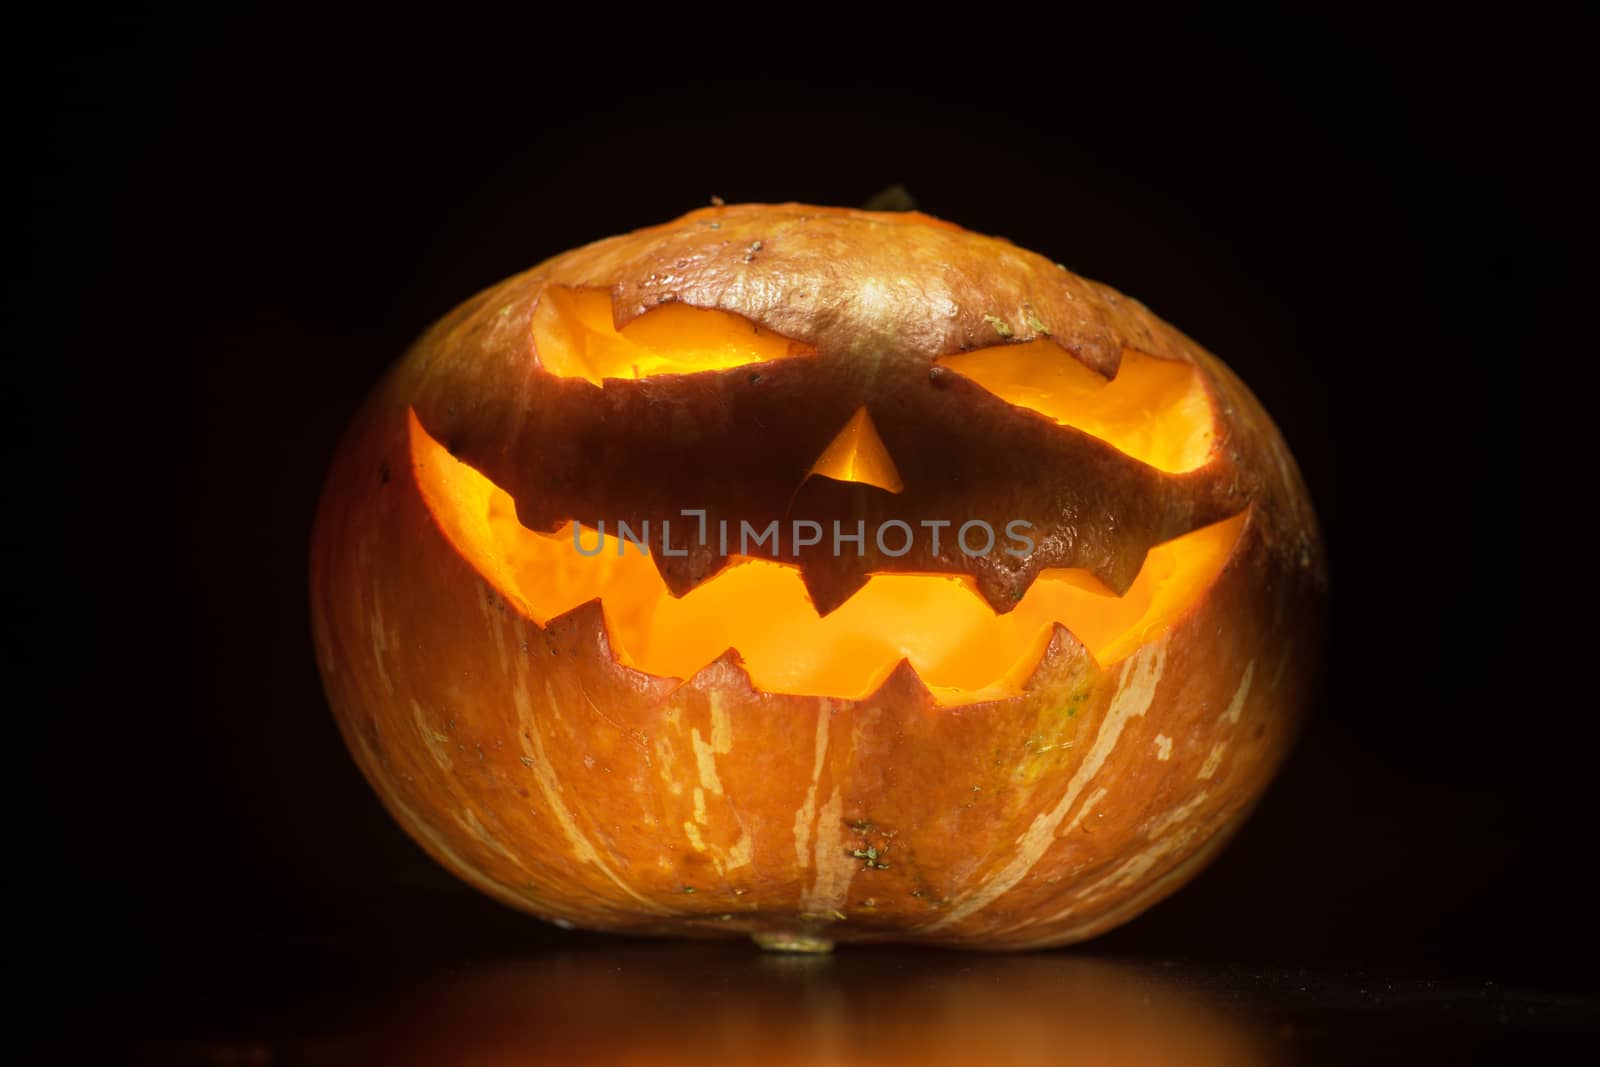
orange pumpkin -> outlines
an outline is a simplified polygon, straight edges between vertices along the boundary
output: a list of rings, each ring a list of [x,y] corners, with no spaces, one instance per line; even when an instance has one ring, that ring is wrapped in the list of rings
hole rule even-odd
[[[835,941],[901,940],[1003,948],[1072,943],[1126,920],[1189,878],[1238,824],[1286,752],[1313,677],[1326,581],[1315,520],[1291,455],[1260,404],[1222,363],[1133,301],[1034,254],[923,215],[745,204],[714,208],[569,252],[479,294],[430,329],[372,394],[337,453],[315,526],[311,580],[316,649],[330,700],[354,757],[395,817],[440,862],[493,897],[553,921],[606,930],[673,935],[750,935],[772,947],[823,948]]]

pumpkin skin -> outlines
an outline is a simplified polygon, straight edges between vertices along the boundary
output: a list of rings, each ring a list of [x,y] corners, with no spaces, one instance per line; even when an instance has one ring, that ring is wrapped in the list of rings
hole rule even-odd
[[[1134,301],[1015,246],[924,216],[785,205],[718,206],[572,251],[477,295],[426,332],[366,401],[335,457],[312,535],[311,596],[317,661],[341,731],[359,766],[396,819],[439,862],[492,897],[551,921],[607,931],[678,936],[750,935],[771,948],[822,948],[836,941],[903,941],[1002,949],[1071,944],[1129,919],[1189,879],[1238,825],[1288,751],[1315,677],[1327,577],[1314,517],[1293,459],[1261,405],[1222,363]],[[676,519],[684,506],[758,523],[795,513],[844,519],[976,515],[1030,521],[1035,544],[1024,556],[933,551],[924,538],[908,554],[814,552],[797,565],[817,614],[843,610],[872,574],[956,574],[1002,617],[1052,568],[1077,569],[1118,595],[1135,587],[1152,547],[1233,521],[1216,573],[1171,618],[1098,657],[1060,624],[1020,684],[992,699],[950,700],[903,661],[869,692],[820,696],[761,687],[733,646],[695,671],[668,677],[620,661],[600,599],[543,619],[474,548],[439,496],[452,463],[510,494],[520,526],[546,532],[570,521]],[[1047,342],[1051,354],[1110,381],[1140,358],[1193,369],[1207,407],[1207,452],[1193,470],[1157,470],[1095,436],[1004,400],[945,362],[962,353]],[[533,340],[541,299],[555,292],[607,292],[618,331],[662,307],[718,310],[805,350],[756,365],[592,383],[550,371]],[[805,473],[853,413],[865,408],[904,485],[897,491]],[[683,556],[651,555],[674,597],[716,580],[728,561],[716,545],[689,544]]]

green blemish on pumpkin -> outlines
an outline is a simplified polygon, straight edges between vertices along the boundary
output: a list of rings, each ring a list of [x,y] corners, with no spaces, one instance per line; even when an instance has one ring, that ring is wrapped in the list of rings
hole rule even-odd
[[[881,854],[880,850],[873,845],[865,849],[852,849],[849,854],[854,858],[862,859],[864,863],[863,869],[872,869],[881,870],[890,868],[888,863],[882,862],[879,858]]]
[[[1074,717],[1090,696],[1092,691],[1088,688],[1084,688],[1071,695],[1061,709],[1063,716],[1067,718]]]
[[[1013,331],[1009,324],[999,317],[992,315],[986,315],[985,320],[995,331],[1001,338],[1009,338],[1013,336]]]
[[[1050,334],[1050,330],[1042,320],[1030,309],[1026,315],[1027,323],[1032,330],[1037,334],[1048,337]]]

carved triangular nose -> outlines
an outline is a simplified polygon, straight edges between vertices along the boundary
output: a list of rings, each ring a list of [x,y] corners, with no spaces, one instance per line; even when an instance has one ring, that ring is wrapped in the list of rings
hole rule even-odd
[[[903,490],[903,483],[892,459],[876,430],[865,406],[859,408],[818,458],[809,473],[841,481],[864,483],[895,493]]]

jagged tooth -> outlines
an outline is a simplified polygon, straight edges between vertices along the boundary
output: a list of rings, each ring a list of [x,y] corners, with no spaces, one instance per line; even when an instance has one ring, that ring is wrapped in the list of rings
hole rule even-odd
[[[686,680],[684,687],[733,695],[737,699],[760,695],[761,691],[756,688],[744,664],[742,656],[736,648],[729,648]]]
[[[1058,687],[1071,679],[1099,671],[1099,666],[1079,639],[1064,624],[1056,623],[1038,663],[1029,674],[1022,688],[1026,692],[1042,687],[1049,688]]]
[[[1016,607],[1036,579],[1041,569],[1035,560],[1029,559],[1013,570],[991,567],[980,570],[974,575],[976,587],[979,594],[997,614],[1006,614]]]
[[[1111,558],[1087,568],[1118,597],[1125,595],[1142,570],[1148,551],[1148,545],[1135,556],[1129,552],[1123,552],[1116,554]]]
[[[682,597],[699,585],[717,574],[727,565],[729,557],[721,553],[713,546],[696,544],[691,541],[685,556],[669,556],[657,546],[652,546],[651,557],[657,571],[673,597]]]
[[[839,562],[830,557],[812,560],[801,565],[801,577],[807,591],[819,615],[825,617],[844,603],[865,584],[869,576],[864,566],[851,568],[841,565],[827,565]]]
[[[589,651],[586,647],[582,649],[568,640],[574,636],[597,635],[594,640],[601,658],[614,658],[609,645],[609,639],[603,624],[603,612],[602,599],[597,596],[551,618],[542,627],[552,644],[562,646],[566,651],[585,654]]]
[[[916,707],[926,709],[934,707],[937,703],[936,698],[908,659],[902,659],[874,692],[865,701],[869,703],[876,702],[888,706],[900,708]]]
[[[611,646],[601,600],[597,597],[549,620],[543,629],[548,647],[560,654],[574,656],[586,670],[601,672],[622,672],[628,680],[626,684],[632,691],[647,695],[652,699],[664,696],[679,683],[677,679],[656,676],[625,665],[618,661]]]
[[[604,621],[603,603],[600,597],[596,597],[546,621],[543,628],[552,647],[560,652],[577,656],[581,659],[616,662]]]

